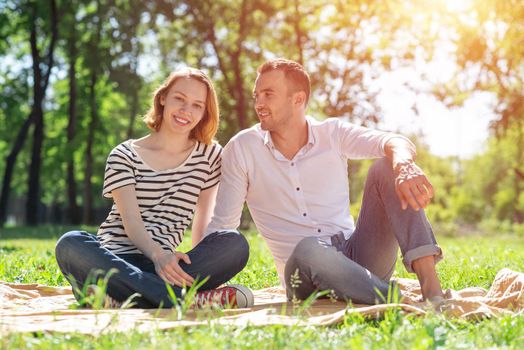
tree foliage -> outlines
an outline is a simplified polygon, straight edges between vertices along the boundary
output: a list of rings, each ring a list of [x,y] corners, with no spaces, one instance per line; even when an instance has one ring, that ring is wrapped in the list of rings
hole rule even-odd
[[[494,98],[493,111],[497,117],[491,123],[493,137],[489,142],[486,152],[467,162],[464,167],[463,182],[459,201],[462,215],[469,220],[477,220],[490,217],[502,220],[509,220],[520,223],[524,223],[524,152],[524,70],[524,2],[517,0],[504,1],[488,0],[471,0],[466,13],[455,16],[449,29],[452,33],[455,54],[453,58],[458,68],[454,79],[435,88],[435,93],[452,106],[460,105],[469,98],[480,92],[491,94]]]
[[[211,76],[218,90],[221,109],[221,123],[218,139],[223,144],[238,131],[256,122],[251,95],[257,67],[268,58],[287,57],[303,63],[311,75],[313,92],[309,112],[320,117],[345,117],[358,124],[373,125],[381,120],[381,113],[375,81],[385,72],[432,59],[442,44],[453,45],[451,58],[457,63],[457,74],[450,81],[440,82],[433,87],[433,93],[449,106],[458,106],[478,91],[494,94],[498,119],[493,122],[494,137],[486,152],[461,165],[457,160],[434,158],[420,140],[419,159],[432,178],[437,191],[435,202],[428,212],[436,220],[480,220],[488,209],[495,218],[524,221],[524,194],[521,182],[524,172],[521,150],[524,146],[522,122],[524,110],[522,81],[524,74],[524,5],[521,1],[469,0],[470,8],[461,12],[446,11],[447,1],[388,0],[384,1],[244,0],[225,1],[187,0],[128,1],[118,0],[11,0],[0,4],[0,135],[0,172],[3,176],[0,206],[0,223],[4,223],[9,213],[19,221],[95,222],[100,219],[96,209],[109,205],[100,196],[105,160],[109,151],[124,139],[143,136],[147,131],[140,118],[147,110],[153,90],[173,69],[186,65],[202,68]],[[357,199],[365,174],[365,166],[354,165],[351,200]],[[19,201],[26,202],[25,217],[20,216]],[[486,166],[493,171],[480,171]]]

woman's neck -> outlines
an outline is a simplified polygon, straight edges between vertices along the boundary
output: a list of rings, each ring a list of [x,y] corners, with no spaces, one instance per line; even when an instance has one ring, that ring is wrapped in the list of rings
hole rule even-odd
[[[175,135],[164,132],[163,133],[161,128],[159,131],[151,134],[147,143],[154,148],[163,150],[170,153],[177,153],[186,151],[188,149],[193,147],[195,143],[195,140],[188,138],[189,135],[181,134],[177,134]]]

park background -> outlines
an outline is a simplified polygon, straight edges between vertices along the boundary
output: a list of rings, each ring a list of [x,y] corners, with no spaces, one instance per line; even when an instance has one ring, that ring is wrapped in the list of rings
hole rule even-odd
[[[173,0],[137,1],[75,1],[9,1],[0,3],[0,172],[1,176],[0,223],[11,225],[47,223],[98,224],[104,217],[110,204],[100,196],[105,163],[109,150],[128,138],[139,138],[148,132],[141,118],[150,106],[152,92],[171,71],[187,65],[204,69],[216,83],[222,115],[217,139],[223,146],[233,134],[256,123],[251,91],[259,64],[272,57],[286,57],[302,63],[311,74],[313,95],[308,112],[317,118],[338,117],[363,125],[401,132],[416,141],[419,149],[418,161],[436,188],[435,200],[426,211],[433,222],[447,232],[478,229],[524,232],[524,152],[524,23],[524,1],[454,0],[322,1],[296,0],[179,1]],[[368,162],[350,162],[353,215],[357,213]]]
[[[277,0],[187,1],[169,0],[69,0],[3,0],[0,9],[0,281],[68,286],[54,259],[54,243],[63,232],[78,227],[94,233],[112,204],[100,196],[106,158],[112,147],[129,138],[138,138],[149,132],[140,118],[149,108],[152,92],[172,70],[188,65],[201,68],[209,74],[217,87],[222,115],[218,140],[223,146],[235,132],[257,123],[251,96],[257,66],[269,58],[286,57],[302,63],[311,74],[313,93],[308,112],[317,118],[338,117],[358,124],[404,133],[418,144],[418,162],[428,174],[436,190],[434,202],[426,209],[446,258],[436,266],[444,288],[460,289],[473,286],[488,288],[501,267],[524,272],[524,34],[524,0],[353,0],[349,1]],[[0,348],[77,349],[139,348],[172,349],[218,348],[303,349],[363,348],[367,349],[520,348],[524,341],[524,316],[509,316],[479,321],[452,320],[438,313],[420,317],[394,310],[376,321],[347,315],[341,324],[330,327],[231,327],[209,326],[166,331],[109,333],[96,337],[79,334],[27,333],[0,335]],[[250,245],[249,265],[231,281],[258,289],[279,284],[271,254],[244,212],[242,228]],[[370,161],[350,161],[352,214],[357,216],[363,184]],[[410,278],[399,259],[394,276]],[[190,250],[189,232],[180,249]]]

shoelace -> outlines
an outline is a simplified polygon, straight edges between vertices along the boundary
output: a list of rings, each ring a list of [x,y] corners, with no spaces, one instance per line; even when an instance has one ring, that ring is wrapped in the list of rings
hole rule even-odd
[[[223,290],[218,290],[206,291],[198,293],[195,299],[195,304],[198,306],[202,306],[214,302],[223,305],[230,301],[230,289],[225,289]]]

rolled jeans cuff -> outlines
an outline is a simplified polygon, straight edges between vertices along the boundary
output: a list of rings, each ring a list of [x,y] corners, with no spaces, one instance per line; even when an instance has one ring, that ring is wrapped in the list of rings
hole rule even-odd
[[[403,262],[406,268],[409,273],[414,273],[412,266],[413,261],[423,257],[430,256],[434,256],[435,260],[435,264],[442,260],[443,256],[441,248],[435,244],[429,244],[412,249],[405,253],[403,258]]]

